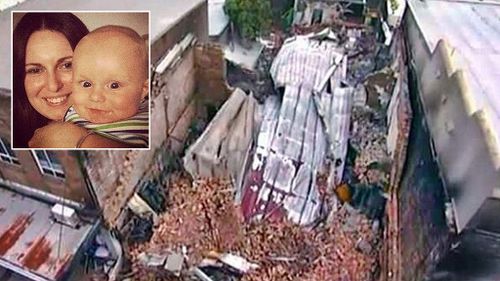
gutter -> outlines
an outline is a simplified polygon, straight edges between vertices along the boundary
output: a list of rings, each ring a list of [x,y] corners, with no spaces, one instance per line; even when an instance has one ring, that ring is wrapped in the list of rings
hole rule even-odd
[[[27,278],[34,281],[52,281],[54,280],[47,279],[29,271],[24,270],[21,268],[17,266],[13,265],[9,262],[2,259],[0,259],[0,267],[2,267]]]
[[[50,193],[43,191],[21,184],[8,180],[0,179],[0,186],[3,186],[11,190],[24,195],[34,198],[39,199],[47,203],[52,204],[61,204],[72,208],[79,211],[83,211],[85,209],[85,205],[72,200],[62,198],[62,197],[54,195]]]

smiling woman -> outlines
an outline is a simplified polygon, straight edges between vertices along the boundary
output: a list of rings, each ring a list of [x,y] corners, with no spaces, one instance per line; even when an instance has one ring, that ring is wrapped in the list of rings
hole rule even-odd
[[[147,149],[149,145],[149,63],[148,42],[133,28],[127,25],[129,20],[141,30],[148,30],[149,13],[145,12],[122,13],[118,12],[105,12],[53,13],[39,12],[19,13],[13,12],[14,21],[13,42],[13,148],[20,148],[136,148]],[[89,32],[82,18],[88,23],[98,27]],[[125,24],[109,24],[114,21]]]
[[[67,39],[61,33],[47,30],[44,30],[33,33],[28,41],[26,49],[25,78],[24,83],[26,94],[31,105],[43,116],[51,120],[61,120],[63,117],[68,107],[68,97],[71,92],[72,70],[72,57],[73,51]],[[45,50],[43,53],[37,50]]]
[[[68,97],[71,93],[72,69],[72,63],[73,51],[79,41],[88,33],[88,29],[76,16],[70,13],[25,13],[15,28],[13,34],[13,148],[28,148],[28,142],[33,135],[35,130],[48,124],[49,121],[61,121],[69,107]]]

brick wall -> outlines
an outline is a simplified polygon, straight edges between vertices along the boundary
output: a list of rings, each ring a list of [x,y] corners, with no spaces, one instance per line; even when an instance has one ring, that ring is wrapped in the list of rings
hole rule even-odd
[[[432,154],[430,144],[431,140],[420,101],[416,73],[418,72],[411,63],[405,63],[408,72],[399,74],[408,77],[409,94],[405,98],[403,105],[398,110],[398,134],[395,149],[395,157],[391,177],[391,191],[386,210],[387,216],[387,225],[384,231],[384,250],[382,260],[382,269],[381,280],[405,281],[409,280],[422,281],[427,273],[446,250],[448,246],[448,229],[444,215],[444,203],[445,197],[438,166]],[[403,41],[403,47],[404,57],[409,54],[414,55],[414,51],[415,45],[406,45],[408,41]],[[420,57],[423,52],[416,52]],[[405,62],[412,61],[405,58]],[[413,55],[409,58],[416,59]]]
[[[207,1],[204,1],[179,21],[172,26],[159,38],[152,43],[151,50],[151,60],[152,64],[156,64],[157,61],[165,55],[167,51],[180,41],[186,34],[191,33],[196,37],[199,42],[207,42],[209,38],[208,37],[208,5]]]
[[[436,263],[440,257],[448,249],[448,229],[444,213],[445,196],[438,166],[432,154],[430,144],[430,136],[417,95],[416,87],[414,86],[412,92],[412,107],[414,111],[414,118],[412,123],[405,171],[401,182],[399,194],[399,217],[401,249],[400,263],[402,268],[400,280],[424,280],[424,276]]]
[[[29,187],[47,192],[85,204],[91,204],[90,196],[86,188],[84,177],[80,168],[77,155],[75,153],[66,151],[53,151],[62,165],[66,179],[61,179],[48,175],[42,173],[39,168],[31,152],[29,151],[13,151],[20,163],[19,165],[12,164],[0,161],[0,177],[5,180],[21,184]],[[10,119],[10,94],[6,91],[0,89],[0,127],[0,137],[10,142],[11,134]]]
[[[119,226],[125,208],[128,201],[134,193],[138,184],[146,173],[158,165],[154,160],[155,156],[166,150],[180,152],[192,121],[196,112],[195,96],[197,85],[194,48],[189,46],[179,57],[177,62],[162,74],[152,73],[151,104],[151,150],[131,151],[93,151],[86,154],[86,165],[89,176],[99,199],[105,220],[112,226]],[[160,38],[153,43],[151,49],[151,60],[154,64],[189,33],[193,34],[199,42],[204,42],[208,39],[207,6],[206,2],[201,4],[173,26]]]
[[[382,280],[388,280],[401,281],[401,231],[400,210],[401,206],[399,197],[400,191],[404,188],[401,184],[401,179],[403,175],[404,167],[407,160],[407,150],[410,132],[410,126],[413,118],[409,95],[407,61],[405,51],[406,46],[402,36],[402,32],[399,29],[395,34],[391,52],[395,58],[399,69],[396,70],[398,78],[391,102],[389,110],[392,114],[388,130],[387,143],[389,152],[392,157],[392,165],[390,174],[389,199],[386,206],[386,215],[387,223],[383,233],[384,241],[383,251],[381,253]]]
[[[219,106],[227,100],[232,91],[228,86],[226,82],[226,61],[224,57],[224,52],[220,45],[213,43],[209,43],[205,44],[199,45],[195,47],[195,59],[197,82],[197,91],[201,99],[205,101]]]

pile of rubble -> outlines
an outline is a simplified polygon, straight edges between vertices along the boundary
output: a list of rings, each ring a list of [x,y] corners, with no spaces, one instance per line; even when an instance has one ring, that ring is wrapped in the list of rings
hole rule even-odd
[[[374,111],[364,108],[353,108],[352,127],[350,142],[351,146],[356,152],[357,156],[355,160],[353,168],[358,180],[362,183],[368,184],[379,183],[387,183],[388,179],[388,173],[382,169],[375,169],[373,168],[376,164],[383,163],[388,159],[386,144],[386,126],[374,120]]]
[[[168,272],[164,271],[162,266],[153,269],[144,258],[147,254],[165,258],[171,254],[180,253],[185,261],[181,276],[188,276],[190,269],[206,264],[210,252],[231,253],[239,256],[254,264],[256,268],[243,275],[239,271],[240,280],[373,280],[376,274],[379,230],[372,227],[372,223],[365,217],[347,205],[331,215],[328,221],[313,229],[308,229],[285,221],[275,222],[261,221],[244,223],[238,206],[234,204],[232,187],[227,181],[216,179],[197,180],[191,185],[188,177],[176,176],[168,187],[171,202],[167,211],[156,224],[151,242],[132,246],[131,254],[135,275],[134,280],[149,280],[149,273],[163,280],[191,280],[186,278],[178,279]],[[216,266],[219,272],[234,273],[234,269],[212,261],[211,266]],[[232,274],[226,274],[226,279],[216,279],[212,276],[213,280],[226,280]]]
[[[382,94],[390,94],[392,73],[370,74],[380,67],[380,44],[376,44],[375,35],[361,26],[347,29],[344,25],[333,34],[335,47],[341,49],[343,79],[331,79],[330,90],[335,90],[333,82],[339,82],[338,89],[352,88],[361,98],[350,111],[349,149],[355,156],[345,158],[345,172],[340,185],[335,190],[337,196],[344,204],[339,208],[335,206],[329,216],[313,226],[297,225],[285,219],[262,215],[259,221],[245,221],[242,214],[245,207],[234,204],[235,190],[229,181],[215,178],[192,180],[186,175],[172,176],[166,190],[170,196],[167,211],[156,218],[151,239],[146,243],[131,245],[131,258],[135,280],[348,280],[357,281],[376,280],[378,271],[378,257],[381,236],[380,223],[385,207],[384,188],[388,181],[388,168],[391,164],[387,151],[386,103]],[[255,71],[250,71],[234,66],[230,66],[227,79],[232,86],[241,88],[247,92],[251,91],[260,102],[264,103],[269,96],[277,96],[274,83],[270,76],[270,67],[276,55],[276,50],[265,50]],[[327,175],[320,175],[317,180],[316,186],[321,196],[329,202],[327,194],[331,195],[333,188],[327,184]],[[255,193],[257,197],[265,193],[263,189]],[[262,210],[261,205],[254,204],[255,210]],[[247,188],[251,189],[257,187],[253,183]],[[298,35],[306,30],[295,30]],[[251,173],[249,178],[260,178]],[[279,194],[289,198],[289,193]],[[258,216],[249,216],[249,220]]]

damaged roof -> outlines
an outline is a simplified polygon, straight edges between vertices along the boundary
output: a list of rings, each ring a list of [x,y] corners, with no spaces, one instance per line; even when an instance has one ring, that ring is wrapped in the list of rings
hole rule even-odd
[[[242,202],[242,210],[247,219],[252,217],[261,218],[271,217],[277,219],[285,217],[298,224],[310,224],[320,215],[323,205],[323,194],[324,177],[331,173],[325,165],[329,151],[329,143],[333,143],[334,158],[341,159],[336,171],[337,178],[331,181],[338,183],[343,171],[347,146],[352,99],[349,89],[341,87],[341,83],[346,77],[347,65],[343,50],[337,43],[329,40],[320,41],[304,37],[298,37],[286,42],[275,59],[271,68],[271,75],[277,88],[282,88],[284,92],[281,102],[275,95],[266,100],[263,120],[254,151],[252,167],[247,171]],[[329,86],[322,90],[318,95],[329,134],[326,132],[315,104],[313,93],[327,78]],[[337,61],[341,61],[333,72],[329,72]]]
[[[54,223],[51,219],[51,206],[36,200],[18,194],[4,188],[0,188],[0,266],[34,280],[52,281],[59,280],[67,270],[80,247],[90,236],[93,226],[89,224],[83,224],[77,229]]]

